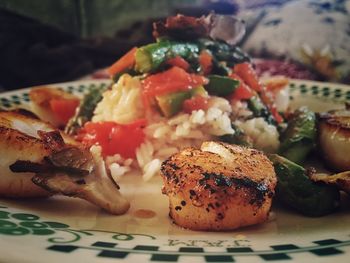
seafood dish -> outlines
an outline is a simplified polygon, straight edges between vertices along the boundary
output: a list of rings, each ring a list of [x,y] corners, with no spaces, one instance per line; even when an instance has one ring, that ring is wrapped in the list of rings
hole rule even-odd
[[[277,180],[272,163],[262,152],[249,148],[217,142],[204,142],[200,149],[188,148],[172,156],[164,162],[161,169],[163,174],[164,184],[163,192],[169,196],[170,216],[175,223],[186,228],[198,230],[228,230],[264,222],[268,217]]]
[[[349,192],[349,178],[350,158],[346,153],[350,150],[350,112],[347,104],[342,109],[317,114],[305,106],[292,110],[289,105],[290,101],[287,77],[259,78],[254,68],[254,62],[237,44],[244,34],[244,25],[238,18],[211,14],[205,17],[196,18],[178,15],[154,24],[155,42],[139,47],[134,47],[107,69],[112,84],[106,87],[93,87],[85,91],[83,97],[47,86],[33,87],[29,92],[30,112],[20,109],[0,112],[0,196],[10,198],[40,197],[61,194],[84,199],[113,214],[119,215],[128,212],[131,203],[119,192],[119,179],[131,172],[139,173],[145,184],[157,177],[164,180],[163,192],[169,197],[170,218],[178,225],[189,229],[222,231],[265,222],[268,218],[273,200],[277,200],[294,210],[306,216],[323,216],[336,210],[339,205],[341,192]],[[331,171],[327,175],[304,167],[306,160],[317,150]]]

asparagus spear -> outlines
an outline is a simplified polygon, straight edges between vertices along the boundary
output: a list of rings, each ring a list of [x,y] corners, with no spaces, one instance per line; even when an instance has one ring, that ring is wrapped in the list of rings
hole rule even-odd
[[[188,42],[178,42],[167,40],[160,40],[159,42],[150,44],[139,48],[136,53],[135,59],[136,61],[136,70],[142,73],[146,73],[157,70],[161,65],[162,63],[171,58],[178,56],[182,57],[186,59],[192,59],[192,57],[197,57],[199,53],[199,48],[197,44]]]
[[[209,39],[201,39],[196,42],[176,41],[164,39],[160,39],[157,43],[153,43],[139,48],[136,53],[135,60],[136,58],[136,70],[142,73],[146,73],[155,71],[167,60],[174,57],[179,56],[189,61],[194,71],[198,71],[198,55],[201,50],[206,49],[212,53],[213,57],[213,74],[223,74],[227,75],[230,67],[232,67],[236,64],[245,62],[250,60],[249,56],[236,46],[232,46],[220,41],[213,41]],[[221,64],[221,60],[225,62],[225,65]]]
[[[260,117],[264,118],[267,123],[270,124],[276,125],[276,121],[267,107],[262,101],[258,95],[255,95],[248,100],[248,107],[253,113],[254,117]]]
[[[65,133],[72,135],[76,134],[78,129],[82,127],[87,121],[91,120],[94,110],[95,109],[97,104],[101,101],[103,92],[107,88],[94,86],[89,91],[84,97],[75,113],[75,114],[69,121],[65,129]]]
[[[204,39],[204,38],[199,40],[199,44],[202,50],[203,48],[208,49],[218,61],[224,61],[226,62],[228,67],[232,67],[236,64],[237,64],[250,61],[250,57],[239,48],[240,47],[234,46],[228,45],[228,44],[222,41],[215,41],[208,39]]]
[[[238,87],[239,83],[239,81],[233,79],[225,76],[213,75],[209,75],[208,78],[209,78],[209,82],[205,87],[209,94],[219,96],[227,96],[231,94]]]

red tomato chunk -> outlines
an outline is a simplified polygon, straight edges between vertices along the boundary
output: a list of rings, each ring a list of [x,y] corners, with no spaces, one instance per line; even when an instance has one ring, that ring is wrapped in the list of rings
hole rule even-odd
[[[120,124],[113,122],[99,122],[95,123],[91,122],[86,123],[78,136],[79,139],[86,145],[90,146],[96,144],[102,146],[102,152],[103,156],[107,156],[111,155],[120,154],[124,158],[135,158],[136,154],[136,149],[144,142],[145,136],[143,129],[146,124],[146,120],[141,119],[129,124]]]
[[[183,69],[179,67],[175,66],[166,71],[148,76],[143,82],[143,99],[147,107],[149,103],[154,96],[166,94],[179,91],[185,91],[208,83],[208,79],[202,76],[188,73]]]
[[[79,99],[53,99],[51,100],[50,101],[50,106],[52,111],[57,119],[66,125],[69,120],[75,113],[76,109],[79,105],[80,102]]]
[[[236,73],[249,87],[258,92],[262,90],[262,87],[260,83],[257,75],[253,67],[250,63],[245,62],[245,63],[238,64],[234,66],[234,73]]]
[[[187,71],[190,67],[189,63],[186,60],[179,56],[177,56],[168,60],[167,61],[166,63],[169,65],[176,66],[181,68]]]
[[[208,99],[204,97],[200,96],[195,96],[195,97],[188,99],[183,102],[183,111],[190,114],[195,110],[206,110],[208,107]]]

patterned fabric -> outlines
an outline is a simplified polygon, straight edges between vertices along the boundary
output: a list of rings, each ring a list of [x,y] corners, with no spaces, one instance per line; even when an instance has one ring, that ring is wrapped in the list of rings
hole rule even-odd
[[[331,81],[349,82],[350,80],[350,40],[350,0],[293,0],[278,6],[274,5],[268,5],[263,9],[245,9],[238,15],[247,19],[248,25],[252,25],[244,42],[243,48],[254,56],[269,58],[288,59],[298,63],[304,65],[317,75],[317,79]]]

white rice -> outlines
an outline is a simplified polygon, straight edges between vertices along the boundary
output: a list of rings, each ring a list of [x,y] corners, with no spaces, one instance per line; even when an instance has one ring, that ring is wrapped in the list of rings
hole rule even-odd
[[[115,163],[110,164],[109,168],[111,172],[111,175],[114,181],[117,182],[120,180],[121,176],[122,176],[131,170],[130,166],[123,166],[117,163],[118,162],[113,162]]]
[[[239,128],[243,130],[245,134],[249,136],[252,140],[255,148],[262,150],[266,152],[276,152],[279,146],[279,134],[275,126],[268,124],[264,119],[260,117],[261,118],[255,118],[244,121],[235,121],[235,123]]]
[[[244,120],[252,117],[253,115],[253,114],[248,108],[247,102],[243,101],[235,100],[234,99],[231,103],[232,110],[231,117],[232,120],[237,120],[242,119]]]
[[[150,180],[154,175],[158,173],[160,168],[161,164],[162,161],[158,159],[153,159],[153,160],[147,163],[143,168],[143,180],[146,181]]]
[[[122,176],[134,168],[142,171],[144,180],[147,181],[159,172],[162,161],[184,148],[189,147],[199,147],[203,141],[214,140],[219,136],[235,133],[231,126],[232,121],[251,138],[255,147],[264,151],[273,152],[279,147],[279,135],[277,130],[274,126],[267,124],[263,118],[251,118],[252,112],[248,110],[246,103],[238,101],[233,101],[231,105],[226,99],[213,96],[209,98],[207,110],[200,110],[194,111],[190,114],[184,113],[180,113],[169,119],[155,113],[151,116],[145,116],[141,101],[141,87],[139,79],[129,77],[123,77],[113,86],[112,90],[105,92],[103,99],[98,105],[95,111],[95,115],[92,121],[113,121],[121,123],[127,123],[139,118],[146,118],[148,124],[144,130],[146,137],[145,141],[136,149],[136,160],[129,159],[125,160],[119,154],[107,158],[106,163],[110,168],[112,176],[116,181]]]
[[[141,102],[141,85],[140,80],[136,77],[132,77],[127,74],[123,74],[117,83],[113,85],[111,89],[104,92],[102,101],[98,104],[94,112],[94,115],[92,119],[93,122],[106,121],[112,121],[123,124],[128,123],[133,120],[143,117],[143,104],[139,102]]]
[[[158,172],[162,161],[166,158],[186,147],[198,147],[203,141],[213,139],[217,136],[234,133],[231,124],[230,116],[232,109],[227,100],[213,96],[209,101],[210,108],[206,111],[202,110],[194,111],[191,114],[181,113],[169,119],[160,116],[156,116],[145,129],[147,139],[136,151],[137,162],[139,166],[144,172],[143,179],[148,180]]]

